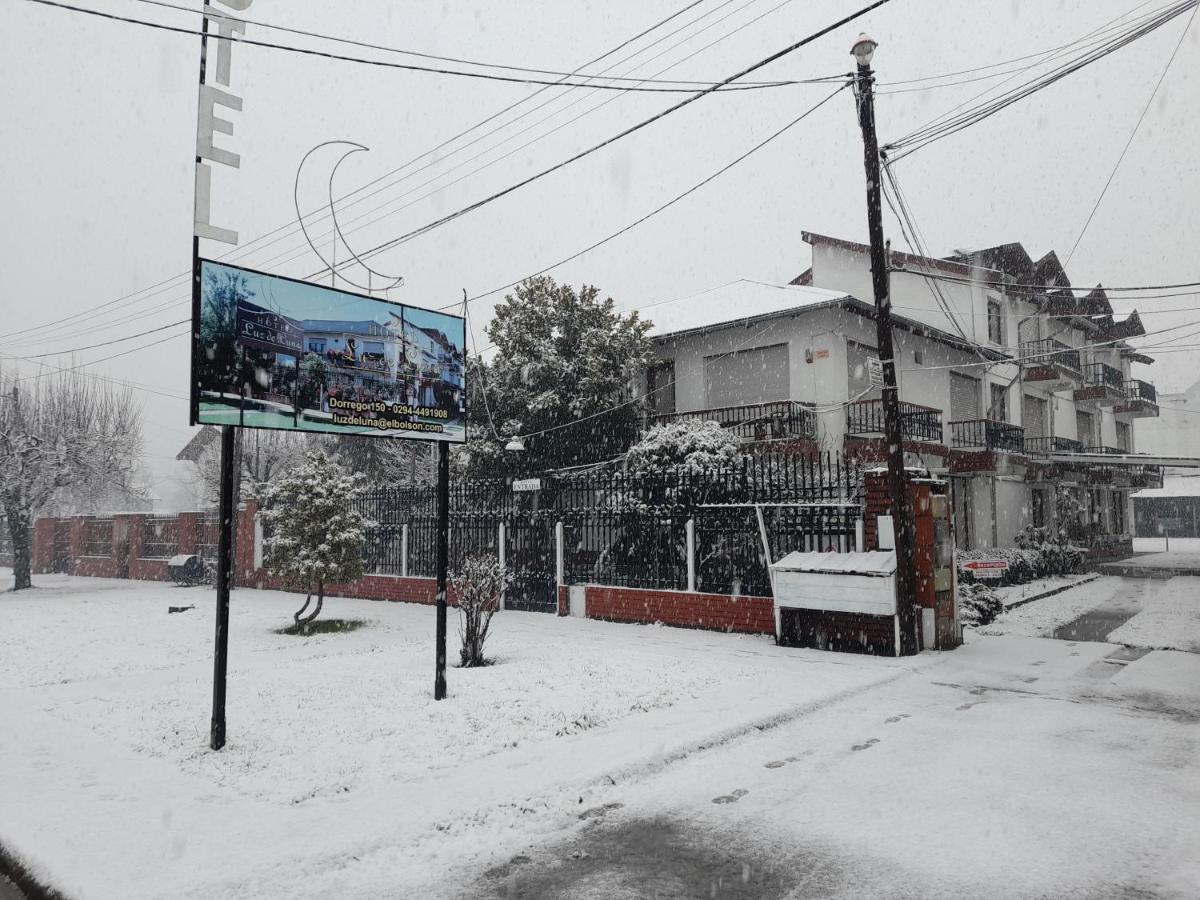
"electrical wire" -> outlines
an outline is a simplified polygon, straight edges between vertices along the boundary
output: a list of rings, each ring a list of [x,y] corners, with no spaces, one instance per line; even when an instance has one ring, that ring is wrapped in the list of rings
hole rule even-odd
[[[981,122],[1012,105],[1052,85],[1087,66],[1148,35],[1189,9],[1194,8],[1199,0],[1184,0],[1150,15],[1139,24],[1119,32],[1117,36],[1050,72],[1033,79],[993,99],[969,108],[961,113],[943,118],[920,128],[887,145],[883,149],[892,152],[892,161],[897,161],[935,142]]]
[[[1090,293],[1098,289],[1106,293],[1128,293],[1146,291],[1167,291],[1188,288],[1200,288],[1200,281],[1166,284],[1131,286],[1116,286],[1112,287],[1099,285],[1095,288],[1051,285],[1043,287],[1025,285],[999,280],[975,279],[951,275],[946,273],[929,273],[926,277],[937,280],[954,282],[961,284],[988,287],[1004,288],[1009,293],[1049,294],[1067,291],[1086,291]],[[1137,296],[1116,299],[1135,301],[1143,298]],[[1183,294],[1167,295],[1162,296],[1186,296],[1192,292]],[[908,274],[918,274],[913,271]]]
[[[232,38],[194,28],[185,28],[78,6],[55,0],[24,0],[27,2],[128,24],[192,36],[206,36],[211,40],[224,40],[239,44],[376,67],[508,83],[557,87],[572,87],[585,86],[593,89],[629,92],[667,93],[691,93],[695,87],[626,86],[521,77],[424,66],[359,57],[243,37]],[[758,90],[787,86],[802,82],[769,82],[754,84],[727,86],[723,82],[705,90],[724,91]]]
[[[467,303],[500,293],[513,287],[530,278],[537,277],[576,259],[637,227],[710,183],[784,134],[827,103],[849,85],[843,85],[760,142],[727,164],[643,216],[603,238],[574,253],[521,278],[496,288],[471,296]],[[448,306],[441,309],[452,308]]]
[[[20,357],[26,360],[34,360],[54,356],[60,356],[108,346],[163,331],[169,328],[184,324],[190,324],[191,319],[184,319],[131,335],[125,336],[108,341],[75,348],[67,350],[36,354]]]
[[[404,180],[399,179],[374,190],[370,189],[425,157],[432,156],[453,143],[549,90],[549,86],[542,86],[528,96],[508,105],[393,169],[338,198],[337,202],[350,201],[346,206],[352,206]],[[16,331],[4,336],[8,337],[87,318],[91,313],[108,308],[145,293],[162,293],[172,283],[189,277],[191,273],[185,272],[152,285],[63,318]],[[610,50],[582,64],[579,71],[619,52],[635,42],[661,28],[696,6],[703,0],[694,1],[627,39]],[[282,232],[289,232],[267,242],[263,248],[295,235],[297,227],[294,219],[218,257],[218,261],[240,260],[249,255],[251,247]],[[622,58],[606,68],[606,72],[660,44],[731,4],[735,0],[725,0],[716,7],[658,37],[641,49]],[[555,95],[479,137],[424,166],[417,173],[442,160],[447,159],[503,128],[513,125],[564,95]],[[666,71],[752,24],[784,4],[779,5],[677,61],[658,73]],[[673,49],[725,20],[754,1],[750,0],[726,15],[707,25],[668,48]],[[178,303],[190,302],[190,295],[177,298]],[[322,208],[307,215],[325,216]],[[646,62],[657,58],[667,51],[661,51]],[[354,201],[350,199],[364,192],[368,192]],[[327,238],[332,232],[326,232],[321,238]]]
[[[1066,257],[1065,264],[1069,264],[1101,204],[1156,97],[1175,59],[1182,44],[1194,21],[1200,4],[1192,7],[1192,13],[1179,36],[1167,62],[1141,112],[1100,193],[1094,203],[1083,226]]]
[[[577,70],[572,72],[511,65],[426,53],[299,29],[245,17],[224,14],[210,7],[202,13],[208,19],[251,25],[275,31],[368,49],[449,63],[567,78],[598,78],[608,81],[622,81],[643,82],[643,79],[591,74]],[[194,8],[157,0],[135,0],[147,5],[195,14],[201,13]],[[713,84],[710,80],[663,79],[648,81],[657,83],[695,86]],[[745,82],[746,86],[765,87],[775,87],[787,84],[811,83],[807,81]],[[705,1],[697,0],[684,9],[689,9]]]
[[[383,243],[359,255],[368,258],[420,236],[483,207],[578,161],[676,112],[714,92],[721,85],[731,83],[775,61],[886,4],[892,0],[873,0],[873,2],[729,76],[716,85],[702,90],[590,147],[499,191],[493,193],[473,203]],[[326,268],[310,275],[310,279],[318,278],[330,270]]]

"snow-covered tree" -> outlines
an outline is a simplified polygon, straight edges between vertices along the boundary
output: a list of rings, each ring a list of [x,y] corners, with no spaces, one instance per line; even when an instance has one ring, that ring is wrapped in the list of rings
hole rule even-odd
[[[32,530],[33,518],[57,500],[60,506],[89,502],[89,497],[135,495],[134,483],[141,446],[141,411],[129,389],[88,378],[78,371],[41,372],[31,378],[19,379],[15,372],[0,370],[0,498],[12,541],[14,562],[14,591],[31,587]]]
[[[325,589],[328,584],[353,581],[363,574],[363,552],[368,521],[353,508],[353,501],[360,495],[365,477],[360,473],[350,473],[321,449],[307,452],[303,462],[268,485],[264,492],[264,561],[269,572],[290,586],[307,592],[305,604],[294,615],[295,628],[303,630],[315,620],[322,610]],[[315,592],[317,605],[305,616]]]
[[[460,658],[463,668],[487,665],[483,650],[492,617],[499,608],[502,595],[511,580],[511,574],[504,569],[496,558],[489,557],[469,557],[451,577],[451,584],[459,605],[459,632],[461,640]]]
[[[466,369],[471,398],[468,414],[474,437],[465,455],[471,474],[510,475],[514,469],[535,470],[578,464],[620,455],[634,439],[642,407],[636,387],[649,357],[648,324],[635,313],[620,314],[611,298],[601,299],[597,288],[585,285],[578,290],[542,275],[523,282],[497,306],[486,333],[497,352],[488,364],[473,358]],[[514,434],[532,435],[523,454],[503,454],[503,443]]]
[[[690,419],[650,427],[641,440],[630,449],[626,458],[626,465],[629,471],[668,474],[698,475],[730,469],[741,460],[741,450],[738,439],[716,422]]]

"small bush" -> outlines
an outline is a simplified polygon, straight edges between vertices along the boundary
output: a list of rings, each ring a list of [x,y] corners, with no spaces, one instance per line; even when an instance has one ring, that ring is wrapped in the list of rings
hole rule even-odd
[[[511,574],[502,567],[498,560],[488,557],[471,557],[464,560],[461,568],[451,576],[451,585],[455,590],[459,606],[459,631],[461,640],[460,659],[462,668],[487,665],[483,650],[492,617],[499,608],[502,595],[511,580]]]
[[[957,586],[957,593],[960,623],[965,626],[976,627],[992,623],[1004,610],[1003,604],[993,588],[985,584],[960,582]]]
[[[1018,548],[1037,552],[1040,556],[1043,574],[1052,575],[1065,575],[1077,572],[1084,558],[1084,550],[1071,544],[1069,537],[1065,531],[1060,531],[1029,525],[1017,536],[1015,541]]]

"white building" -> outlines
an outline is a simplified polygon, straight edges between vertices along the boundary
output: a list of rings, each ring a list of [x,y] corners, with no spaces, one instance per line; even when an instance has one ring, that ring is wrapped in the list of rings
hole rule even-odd
[[[960,547],[1010,546],[1025,524],[1050,524],[1056,518],[1056,485],[1065,487],[1078,501],[1078,532],[1098,549],[1127,547],[1130,528],[1129,489],[1157,483],[1157,471],[1119,456],[1135,451],[1132,421],[1157,412],[1152,385],[1133,377],[1130,364],[1150,362],[1123,340],[1142,332],[1136,314],[1117,324],[1101,289],[1077,300],[1053,253],[1035,262],[1016,244],[946,261],[893,253],[891,291],[906,447],[910,460],[951,478]],[[885,459],[879,391],[870,381],[868,361],[877,353],[868,246],[809,233],[813,267],[788,286],[743,281],[652,313],[657,360],[647,374],[652,410],[657,421],[684,416],[715,419],[748,440],[785,442],[805,448],[836,450],[871,462]]]

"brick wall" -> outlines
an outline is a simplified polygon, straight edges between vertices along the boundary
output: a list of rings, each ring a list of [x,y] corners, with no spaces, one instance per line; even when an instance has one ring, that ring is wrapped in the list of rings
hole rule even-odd
[[[622,622],[660,623],[684,627],[748,633],[775,634],[772,598],[637,589],[588,585],[585,589],[587,617]],[[564,614],[564,589],[560,589],[560,614]]]
[[[60,520],[53,518],[43,518],[37,520],[34,524],[33,544],[31,565],[33,574],[45,574],[53,571],[54,561],[54,546],[55,530]]]

